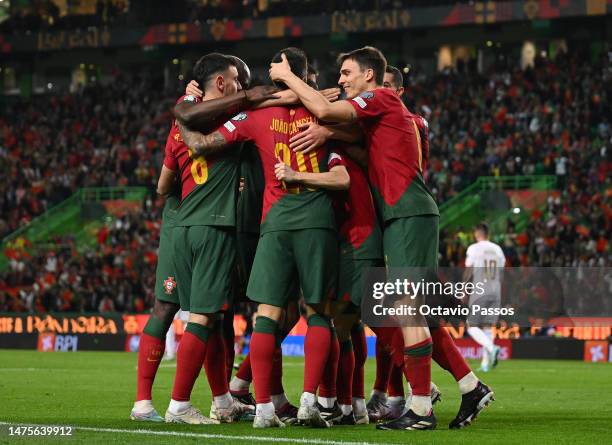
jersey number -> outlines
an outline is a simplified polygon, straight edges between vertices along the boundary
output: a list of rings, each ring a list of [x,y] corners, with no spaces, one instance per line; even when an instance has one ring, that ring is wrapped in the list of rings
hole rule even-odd
[[[287,165],[291,166],[291,151],[287,145],[279,141],[275,146],[275,154]],[[298,169],[298,171],[303,172],[309,171],[305,161],[305,156],[302,152],[295,153]],[[312,168],[309,172],[315,173],[319,173],[319,166],[316,152],[311,152],[306,155],[309,157]],[[296,194],[300,192],[300,186],[287,187],[283,180],[283,188],[289,193]],[[316,190],[313,188],[306,188],[309,190]]]
[[[485,271],[485,277],[490,280],[495,280],[496,278],[496,274],[497,264],[495,260],[486,260],[484,261]]]
[[[203,155],[198,157],[192,158],[191,169],[190,167],[191,172],[194,182],[198,185],[202,184],[206,182],[208,178],[208,172],[207,161]],[[193,151],[189,150],[189,156],[191,157]]]

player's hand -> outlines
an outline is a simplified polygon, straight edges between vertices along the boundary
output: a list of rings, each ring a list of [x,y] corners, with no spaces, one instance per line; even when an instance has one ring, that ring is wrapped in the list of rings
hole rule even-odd
[[[338,88],[330,88],[326,89],[320,90],[320,93],[330,102],[332,102],[337,101],[340,95],[340,89]]]
[[[331,131],[325,127],[313,122],[309,122],[299,127],[300,132],[290,138],[290,148],[295,152],[301,152],[305,154],[310,152],[323,145],[331,135]]]
[[[257,86],[247,90],[245,90],[246,100],[251,104],[255,104],[271,99],[277,99],[280,97],[274,94],[280,90],[276,87],[272,86]]]
[[[199,85],[197,81],[193,80],[191,80],[187,85],[185,92],[185,95],[192,95],[196,97],[201,98],[203,97],[203,91],[199,89]]]
[[[292,74],[290,66],[285,54],[283,52],[281,55],[281,62],[271,63],[270,66],[269,74],[272,81],[284,81]]]
[[[279,160],[279,161],[275,166],[275,174],[278,180],[286,183],[290,183],[298,181],[298,176],[296,172],[289,166]]]
[[[240,177],[239,184],[239,190],[238,188],[239,193],[242,193],[244,190],[245,186],[245,182],[244,177]]]

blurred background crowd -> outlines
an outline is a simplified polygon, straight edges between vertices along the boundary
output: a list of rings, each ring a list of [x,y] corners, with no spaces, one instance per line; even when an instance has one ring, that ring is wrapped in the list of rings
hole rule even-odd
[[[0,110],[0,166],[4,180],[0,185],[0,238],[4,238],[85,186],[142,186],[148,189],[140,213],[127,213],[97,230],[95,246],[79,253],[71,235],[52,240],[55,247],[36,253],[7,249],[8,267],[0,273],[0,311],[112,311],[143,312],[152,305],[162,200],[154,194],[172,116],[170,110],[188,78],[169,86],[160,73],[149,70],[127,72],[117,68],[103,80],[89,82],[73,91],[52,91],[47,94],[16,98]],[[534,65],[523,69],[518,63],[498,62],[482,70],[473,59],[457,62],[454,66],[432,72],[414,65],[404,70],[405,102],[409,109],[428,118],[430,129],[430,157],[427,173],[428,184],[439,204],[446,203],[481,176],[554,175],[559,193],[549,196],[544,206],[530,211],[528,226],[519,232],[510,220],[505,233],[496,234],[511,266],[611,266],[612,210],[611,166],[612,64],[610,53],[603,51],[595,61],[586,50],[574,47],[550,57],[536,57]],[[334,11],[371,9],[372,2],[355,1],[258,2],[246,0],[242,2],[213,1],[187,2],[173,16],[163,8],[167,2],[146,2],[148,12],[140,20],[194,21],[227,17],[257,17],[263,15],[329,13]],[[48,27],[75,27],[69,16],[56,20],[53,2],[49,2],[49,15],[29,14],[27,7],[0,24],[3,35]],[[440,265],[462,266],[471,237],[471,226],[442,231],[440,239]],[[129,16],[139,13],[138,5],[128,8],[120,2],[98,1],[95,13],[77,18],[95,24],[129,23]],[[336,70],[313,57],[312,62],[326,79],[334,78]],[[413,2],[382,0],[375,2],[380,9],[403,7]],[[419,6],[446,5],[454,2],[418,0]],[[253,67],[255,72],[266,72],[264,65]]]

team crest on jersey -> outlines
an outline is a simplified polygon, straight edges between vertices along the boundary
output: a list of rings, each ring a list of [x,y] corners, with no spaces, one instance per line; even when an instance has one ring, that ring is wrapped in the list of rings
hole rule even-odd
[[[176,283],[173,277],[168,277],[163,283],[164,291],[166,294],[171,295],[176,287]]]
[[[238,121],[242,121],[246,119],[247,119],[247,114],[244,112],[242,112],[233,117],[232,118],[231,120]]]
[[[183,141],[180,133],[178,132],[176,133],[175,133],[173,137],[176,142],[181,142]]]
[[[361,97],[365,99],[372,99],[374,97],[374,93],[370,91],[367,91],[362,93],[361,92],[360,97]]]

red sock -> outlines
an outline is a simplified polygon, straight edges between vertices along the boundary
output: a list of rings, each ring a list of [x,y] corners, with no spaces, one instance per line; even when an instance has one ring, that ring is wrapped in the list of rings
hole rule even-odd
[[[404,357],[404,372],[407,379],[411,386],[413,395],[418,396],[426,396],[430,395],[431,372],[432,342],[431,337],[427,339],[405,348]]]
[[[401,328],[393,328],[393,333],[391,341],[391,354],[392,362],[393,366],[398,366],[403,369],[404,363],[404,352],[405,348],[403,334]]]
[[[383,339],[377,337],[376,342],[376,377],[373,389],[382,392],[386,392],[389,381],[392,366],[391,357],[388,345],[384,344]]]
[[[192,390],[204,362],[206,355],[207,343],[209,332],[208,328],[198,324],[192,323],[188,323],[182,338],[180,342],[177,354],[177,366],[172,395],[172,399],[178,401],[189,401]]]
[[[234,315],[233,311],[229,311],[224,314],[223,325],[223,338],[225,342],[225,351],[226,363],[227,381],[231,380],[235,356],[235,335],[233,325],[233,321]]]
[[[143,333],[140,338],[140,342],[138,354],[137,387],[137,401],[144,400],[152,400],[152,387],[159,365],[164,353],[165,347],[165,341],[147,334]]]
[[[442,327],[431,329],[433,344],[433,352],[432,357],[438,365],[452,374],[457,382],[471,371],[469,366],[461,354],[454,341],[446,329]]]
[[[393,365],[391,369],[389,383],[387,389],[388,395],[391,397],[405,397],[404,387],[404,383],[403,366],[397,366]]]
[[[340,348],[337,336],[334,329],[332,328],[331,340],[329,356],[326,363],[324,372],[319,387],[319,396],[330,398],[337,396],[336,380],[338,375],[339,363]]]
[[[356,398],[365,398],[364,391],[365,393],[364,384],[364,368],[367,357],[367,346],[365,334],[362,323],[355,325],[351,331],[351,337],[353,345],[355,361],[355,366],[353,374],[353,379],[352,396]]]
[[[249,352],[240,366],[235,376],[241,379],[245,381],[252,382],[252,373],[250,356],[250,352]]]
[[[352,404],[353,373],[355,368],[355,356],[351,339],[348,339],[340,345],[340,353],[337,378],[337,399],[339,404],[348,405]]]
[[[276,334],[277,324],[274,320],[261,316],[257,316],[255,326],[250,345],[251,366],[253,377],[253,382],[257,404],[268,403],[271,401],[271,381],[274,364],[274,356],[276,348]]]
[[[280,345],[275,348],[273,360],[272,376],[270,388],[271,388],[271,395],[276,395],[284,393],[284,388],[282,382],[283,373],[282,364],[282,350]]]
[[[208,381],[212,392],[213,397],[222,395],[227,393],[229,389],[228,385],[225,355],[226,357],[226,344],[225,339],[220,329],[215,328],[210,334],[207,344],[207,349],[204,364]]]
[[[305,366],[303,391],[316,394],[318,386],[321,381],[330,352],[331,344],[331,334],[329,322],[326,318],[315,313],[308,318],[308,326],[304,342]]]

